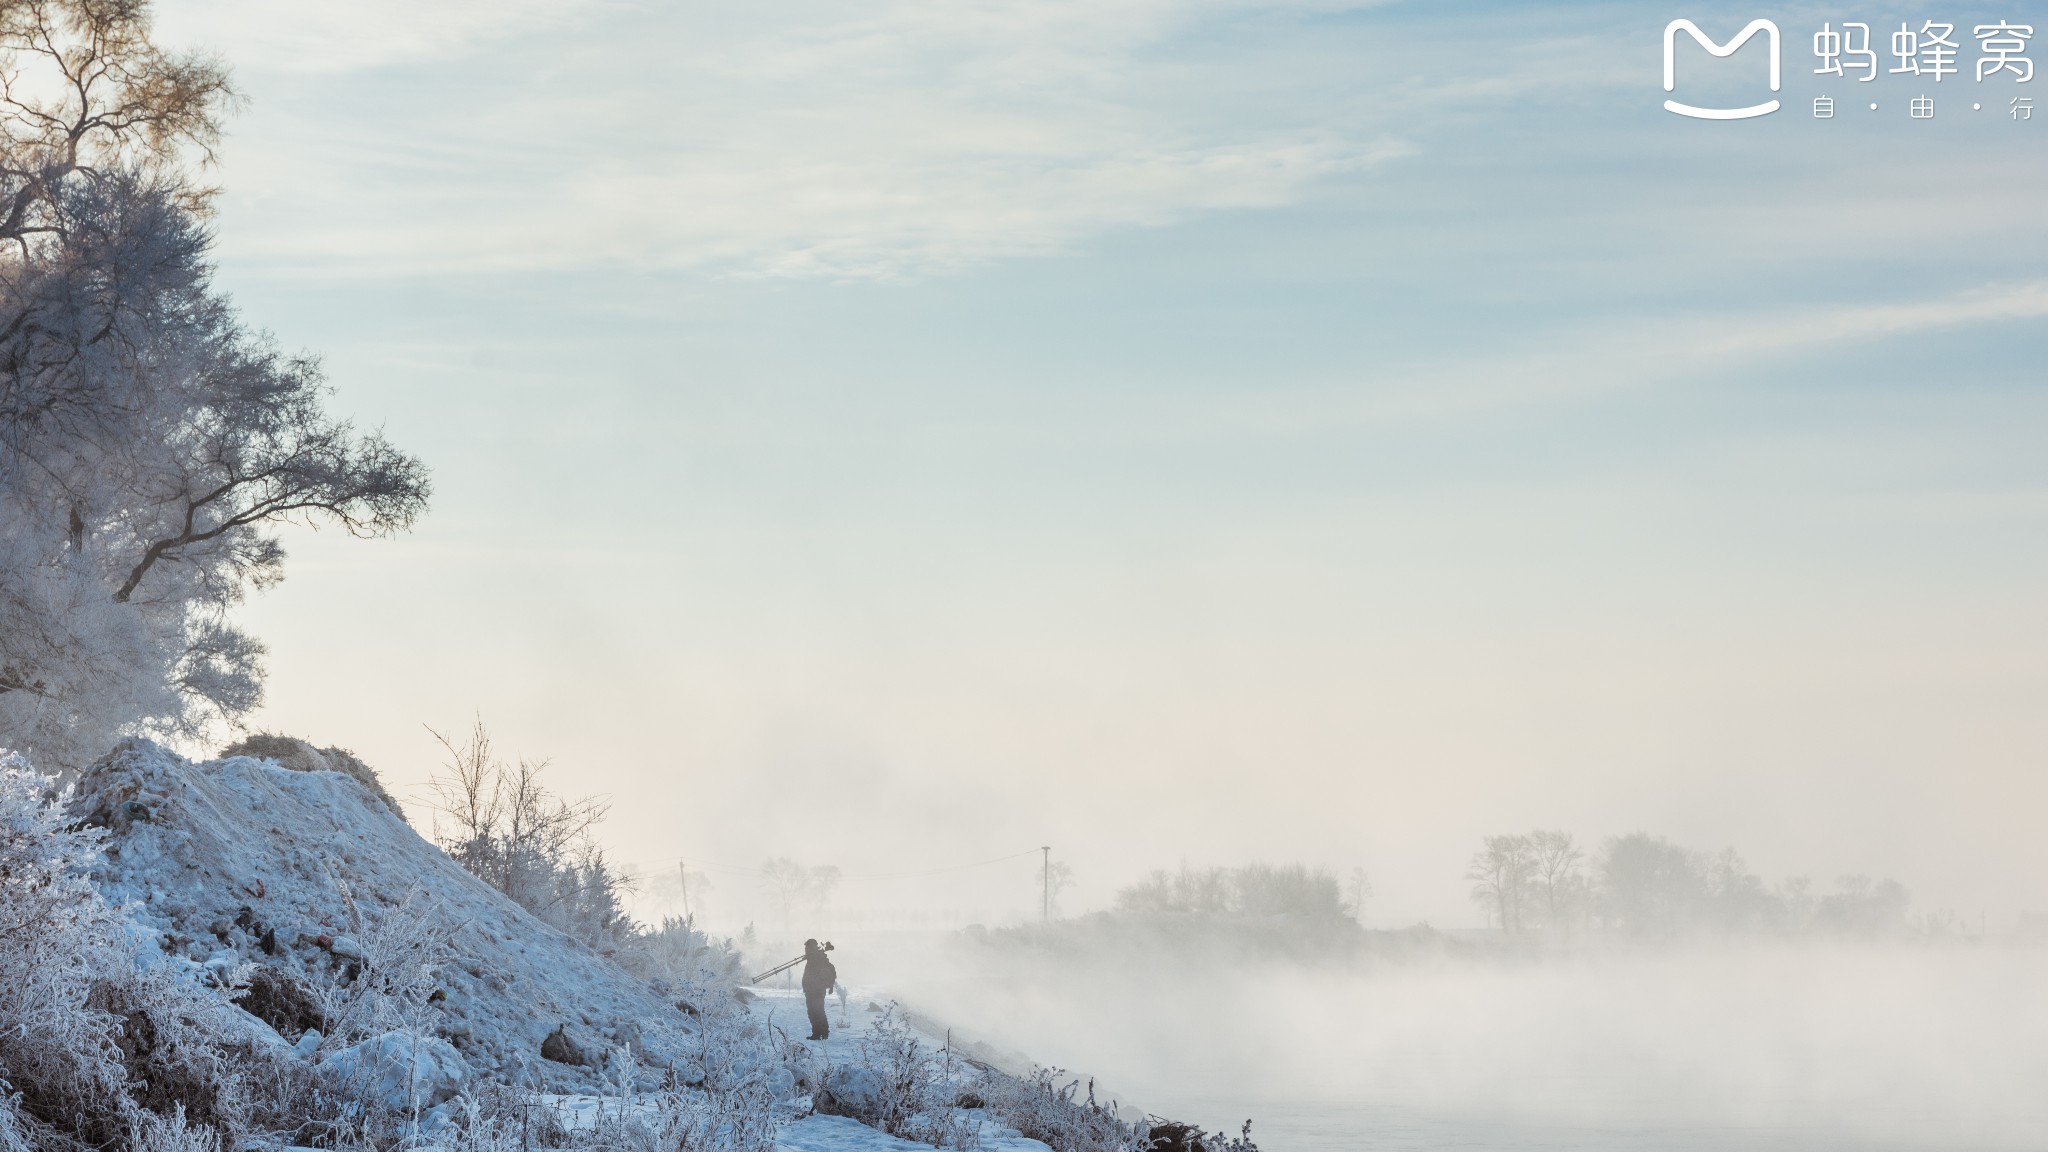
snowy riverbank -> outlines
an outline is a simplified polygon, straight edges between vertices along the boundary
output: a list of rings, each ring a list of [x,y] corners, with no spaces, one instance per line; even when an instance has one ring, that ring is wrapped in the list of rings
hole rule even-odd
[[[1146,1127],[1033,1067],[1004,1067],[944,1034],[922,1036],[908,1016],[866,989],[833,1004],[834,1037],[802,1042],[803,1006],[795,990],[736,988],[737,952],[678,924],[630,937],[637,950],[613,952],[565,934],[459,865],[356,777],[244,755],[194,763],[146,741],[129,740],[58,795],[25,768],[10,768],[7,825],[44,830],[15,838],[16,872],[68,877],[68,887],[0,891],[10,918],[55,926],[48,940],[0,945],[0,961],[43,971],[62,958],[82,975],[33,992],[47,1032],[13,1037],[8,1068],[34,1109],[4,1116],[60,1141],[76,1126],[69,1080],[39,1080],[44,1068],[85,1060],[107,1086],[90,1132],[141,1123],[168,1152],[221,1143],[252,1150],[299,1147],[466,1152],[577,1150],[982,1148],[998,1152],[1135,1152],[1150,1145]],[[62,914],[13,906],[39,891],[63,896]]]
[[[893,1007],[891,1000],[854,988],[845,999],[828,1001],[833,1034],[826,1042],[804,1042],[829,1068],[856,1069],[873,1062],[894,1037],[876,1029]],[[933,1146],[897,1137],[848,1116],[812,1113],[783,1121],[776,1135],[776,1147],[787,1152],[912,1152]],[[606,1120],[649,1108],[643,1098],[553,1094],[538,1097],[569,1130],[586,1131],[602,1127]],[[1025,1137],[979,1108],[954,1108],[955,1118],[973,1132],[976,1145],[985,1152],[1053,1152],[1046,1142]],[[788,988],[753,989],[748,1012],[767,1030],[771,1032],[788,1026],[807,1027],[802,994]],[[935,1046],[946,1043],[945,1035],[923,1037]],[[962,1073],[975,1068],[962,1057]]]

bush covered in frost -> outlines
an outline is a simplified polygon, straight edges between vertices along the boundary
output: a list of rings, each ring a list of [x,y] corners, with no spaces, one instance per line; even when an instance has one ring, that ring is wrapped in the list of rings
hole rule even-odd
[[[979,1147],[979,1123],[955,1109],[962,1096],[965,1079],[978,1071],[958,1056],[949,1044],[934,1050],[923,1043],[892,1005],[860,1040],[854,1063],[833,1067],[812,1096],[819,1112],[848,1116],[894,1136],[942,1148],[969,1149]]]
[[[1250,1137],[1251,1121],[1246,1121],[1237,1136],[1205,1132],[1198,1126],[1153,1117],[1136,1123],[1122,1119],[1114,1106],[1098,1102],[1092,1081],[1087,1082],[1084,1096],[1081,1078],[1068,1079],[1063,1070],[1037,1067],[1028,1078],[1018,1078],[989,1070],[974,1089],[975,1101],[984,1107],[992,1119],[1059,1152],[1260,1152]]]
[[[417,1129],[424,1109],[446,1096],[463,1073],[447,1044],[427,1038],[426,1007],[435,989],[433,974],[445,953],[430,904],[415,894],[364,933],[358,977],[311,989],[331,1033],[295,1052],[262,1022],[235,1005],[247,992],[251,969],[225,970],[170,955],[95,888],[88,874],[101,861],[103,830],[69,823],[62,794],[17,756],[0,755],[0,1082],[0,1152],[67,1152],[86,1148],[166,1152],[232,1147],[248,1141],[389,1147]],[[408,1092],[394,1094],[387,1083],[396,1074],[371,1058],[396,1050],[432,1055],[431,1091],[414,1093],[417,1068],[405,1069]],[[319,1064],[302,1058],[340,1050]]]
[[[99,831],[68,827],[49,781],[15,755],[0,756],[0,1074],[10,1089],[0,1104],[0,1149],[111,1147],[175,1147],[199,1138],[193,1132],[236,1133],[253,1119],[239,1070],[274,1060],[226,998],[232,987],[208,986],[195,970],[174,966],[128,933],[124,916],[104,900],[85,876],[101,852]]]
[[[699,985],[723,987],[740,982],[742,955],[730,940],[718,941],[696,926],[693,918],[665,917],[659,928],[634,933],[623,942],[614,959],[631,973],[675,985]]]
[[[617,1049],[603,1057],[611,1089],[579,1120],[542,1098],[496,1084],[472,1084],[446,1108],[447,1124],[431,1133],[433,1145],[448,1152],[526,1152],[536,1149],[603,1152],[774,1152],[779,1125],[795,1117],[799,1088],[818,1079],[821,1072],[816,1056],[800,1044],[786,1041],[727,996],[706,1000],[692,1034],[661,1036],[664,1048],[680,1054],[660,1068],[664,1086],[659,1091],[632,1091],[640,1067],[630,1046]]]
[[[1084,1098],[1081,1079],[1066,1080],[1063,1070],[1038,1067],[1025,1079],[994,1072],[986,1073],[975,1087],[975,1095],[993,1119],[1027,1137],[1041,1141],[1057,1152],[1146,1152],[1152,1147],[1147,1124],[1123,1121],[1114,1107],[1097,1102],[1092,1081],[1087,1084]]]

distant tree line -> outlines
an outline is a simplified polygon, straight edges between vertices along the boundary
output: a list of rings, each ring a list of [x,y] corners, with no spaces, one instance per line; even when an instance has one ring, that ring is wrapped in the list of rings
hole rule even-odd
[[[781,917],[781,928],[786,937],[794,930],[796,912],[801,908],[821,924],[825,921],[830,898],[842,878],[841,870],[835,865],[805,865],[787,857],[774,857],[764,862],[760,870],[762,886],[773,899]]]
[[[1825,892],[1801,875],[1768,884],[1732,850],[1705,853],[1644,832],[1612,837],[1590,851],[1567,831],[1540,830],[1484,837],[1466,872],[1472,898],[1506,940],[1553,941],[1597,935],[1643,939],[1671,939],[1708,935],[1881,937],[1907,931],[1938,936],[1959,931],[1952,914],[1908,919],[1909,893],[1897,880],[1844,874]],[[1362,916],[1373,887],[1361,868],[1341,879],[1328,869],[1301,864],[1257,864],[1155,871],[1116,892],[1111,908],[1075,918],[968,931],[967,938],[992,946],[1102,958],[1160,946],[1219,958],[1288,957],[1317,963],[1346,957],[1452,955],[1486,947],[1469,938],[1440,933],[1421,923],[1405,929],[1367,932]]]
[[[1700,931],[1787,935],[1814,932],[1877,936],[1906,927],[1908,892],[1898,881],[1859,875],[1840,876],[1832,892],[1816,893],[1809,877],[1793,877],[1769,886],[1730,847],[1716,854],[1682,847],[1659,836],[1637,833],[1610,838],[1589,858],[1569,832],[1539,829],[1528,833],[1486,836],[1466,869],[1472,898],[1484,911],[1491,925],[1510,936],[1535,932],[1558,934],[1594,929],[1644,936],[1670,936]]]
[[[1158,948],[1219,957],[1289,956],[1308,961],[1355,953],[1366,936],[1358,918],[1372,887],[1361,870],[1342,880],[1329,870],[1298,864],[1254,863],[1240,866],[1157,870],[1116,892],[1110,909],[1041,924],[1036,919],[998,930],[972,929],[968,937],[993,945],[1075,955],[1115,956]]]
[[[1158,870],[1115,894],[1115,910],[1124,915],[1152,916],[1167,915],[1196,916],[1289,917],[1307,920],[1352,918],[1355,912],[1336,876],[1326,870],[1298,864],[1276,865],[1257,863],[1238,867],[1182,868],[1176,872]],[[1362,872],[1355,884],[1363,885]]]

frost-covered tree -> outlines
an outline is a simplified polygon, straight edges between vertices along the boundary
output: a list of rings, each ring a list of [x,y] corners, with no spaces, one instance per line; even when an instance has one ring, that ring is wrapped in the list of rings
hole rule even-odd
[[[496,758],[487,728],[479,721],[462,744],[435,731],[450,760],[429,782],[437,797],[434,832],[443,849],[464,868],[552,926],[599,951],[611,951],[631,940],[637,928],[621,902],[629,881],[606,860],[591,831],[607,812],[607,805],[593,797],[572,801],[558,797],[541,782],[547,763],[520,759],[511,766]]]
[[[1716,854],[1706,868],[1709,900],[1707,922],[1715,929],[1726,932],[1782,931],[1789,927],[1786,903],[1768,888],[1760,876],[1751,871],[1731,846]]]
[[[1668,935],[1686,928],[1697,919],[1712,890],[1703,854],[1672,844],[1661,836],[1637,833],[1608,839],[1597,864],[1603,913],[1609,926],[1644,935]]]
[[[1051,862],[1044,865],[1041,872],[1042,893],[1048,914],[1056,918],[1061,915],[1061,898],[1064,892],[1074,887],[1077,882],[1072,866],[1064,862]]]
[[[316,360],[282,353],[244,326],[226,298],[211,286],[209,195],[188,167],[208,163],[233,92],[223,67],[207,57],[166,53],[151,43],[148,5],[140,0],[0,0],[0,745],[31,750],[42,768],[79,768],[124,729],[188,736],[246,713],[260,700],[262,646],[228,619],[246,591],[281,579],[284,554],[274,532],[282,522],[327,523],[367,537],[404,529],[423,508],[428,489],[421,463],[324,412],[326,388]]]
[[[1838,880],[1836,892],[1818,899],[1815,913],[1816,925],[1824,930],[1856,935],[1873,936],[1901,930],[1910,896],[1904,886],[1894,879],[1873,880],[1868,874],[1844,875]]]
[[[1522,930],[1522,914],[1527,888],[1533,874],[1535,858],[1529,837],[1518,835],[1485,836],[1482,849],[1471,858],[1465,877],[1474,883],[1470,895],[1496,918],[1502,932],[1515,933]]]
[[[1115,908],[1122,914],[1144,916],[1201,916],[1284,917],[1313,920],[1349,918],[1338,879],[1326,870],[1298,864],[1276,865],[1256,863],[1237,867],[1193,869],[1184,866],[1173,874],[1159,869],[1115,894]]]
[[[1528,834],[1530,883],[1540,892],[1545,926],[1552,930],[1564,929],[1570,923],[1574,908],[1582,897],[1584,882],[1580,869],[1583,853],[1570,833],[1560,830],[1537,830]]]
[[[1368,899],[1375,893],[1370,877],[1363,867],[1353,867],[1347,875],[1344,885],[1344,907],[1347,914],[1362,926],[1364,922],[1365,908]]]
[[[648,877],[647,894],[654,909],[665,916],[679,912],[685,920],[701,920],[704,916],[710,896],[715,887],[711,875],[680,862],[674,871],[665,870]]]
[[[806,866],[786,857],[775,857],[764,862],[759,872],[763,888],[773,896],[781,915],[782,932],[786,935],[792,931],[794,910],[800,905],[807,905],[814,916],[822,921],[832,892],[842,879],[841,870],[835,865]]]
[[[1155,870],[1135,883],[1119,889],[1114,898],[1114,907],[1121,913],[1143,916],[1221,915],[1237,911],[1230,871],[1224,868],[1192,869],[1184,865],[1177,872]]]

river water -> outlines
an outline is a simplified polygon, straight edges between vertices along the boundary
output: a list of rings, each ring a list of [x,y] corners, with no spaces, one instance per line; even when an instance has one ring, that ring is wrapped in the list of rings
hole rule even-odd
[[[1566,1122],[1521,1117],[1426,1113],[1394,1104],[1346,1103],[1315,1099],[1227,1100],[1189,1100],[1186,1106],[1228,1114],[1243,1110],[1266,1118],[1255,1125],[1253,1136],[1264,1152],[1332,1149],[1401,1151],[1459,1149],[1525,1152],[1909,1152],[1971,1152],[2044,1147],[2042,1142],[1889,1136],[1881,1133],[1846,1131],[1830,1124],[1661,1124],[1652,1119]]]
[[[1233,1131],[1248,1116],[1263,1152],[1335,1149],[1606,1149],[1737,1152],[2048,1149],[2048,950],[1947,945],[1918,947],[1726,947],[1505,962],[1419,962],[1308,971],[1278,965],[1202,966],[1152,955],[1072,961],[993,962],[983,953],[924,968],[915,978],[919,1004],[1013,1054],[1096,1078],[1099,1093],[1156,1114]]]

